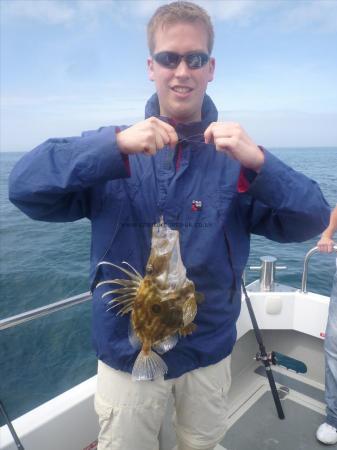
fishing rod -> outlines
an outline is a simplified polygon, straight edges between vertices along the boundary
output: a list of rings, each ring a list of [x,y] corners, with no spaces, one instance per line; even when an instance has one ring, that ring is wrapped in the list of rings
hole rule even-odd
[[[0,411],[4,418],[7,425],[14,440],[18,450],[24,450],[24,448],[19,439],[13,426],[9,417],[1,400],[0,401]]]
[[[258,326],[255,314],[243,280],[241,282],[242,288],[254,331],[256,339],[258,343],[260,351],[256,355],[256,360],[263,363],[269,383],[279,418],[284,419],[285,417],[276,386],[270,363],[274,365],[280,365],[288,369],[293,370],[298,373],[307,373],[307,366],[302,362],[295,359],[274,351],[267,353],[265,348],[260,330]]]

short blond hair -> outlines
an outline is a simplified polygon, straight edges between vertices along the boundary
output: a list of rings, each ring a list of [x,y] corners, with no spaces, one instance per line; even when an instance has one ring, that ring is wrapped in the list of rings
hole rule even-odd
[[[214,32],[212,23],[209,15],[203,8],[193,3],[186,1],[175,1],[175,2],[161,6],[155,12],[148,23],[147,30],[148,45],[151,55],[153,54],[155,46],[155,34],[159,27],[163,29],[166,25],[170,25],[179,22],[196,23],[200,23],[204,25],[208,36],[208,51],[210,55],[213,49],[214,37]]]

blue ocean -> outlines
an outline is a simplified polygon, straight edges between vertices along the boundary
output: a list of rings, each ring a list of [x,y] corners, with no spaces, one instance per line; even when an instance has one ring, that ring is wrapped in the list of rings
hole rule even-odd
[[[88,278],[90,242],[90,223],[86,220],[65,224],[45,223],[31,220],[25,216],[8,201],[8,177],[12,167],[22,154],[12,152],[0,154],[0,319],[8,317],[46,304],[88,291],[89,287]],[[95,374],[96,368],[96,359],[91,347],[90,326],[91,306],[89,302],[13,328],[0,331],[0,398],[12,419],[17,417]],[[328,202],[333,206],[337,203],[337,148],[287,148],[270,150],[280,159],[318,182]],[[277,256],[279,265],[286,265],[287,269],[277,273],[277,281],[300,288],[304,256],[317,243],[317,239],[298,244],[279,244],[260,237],[252,236],[251,253],[248,265],[259,265],[259,256],[268,255]],[[329,296],[335,267],[335,255],[317,255],[311,258],[309,265],[308,289]],[[252,281],[258,274],[249,271],[247,266],[246,281]]]

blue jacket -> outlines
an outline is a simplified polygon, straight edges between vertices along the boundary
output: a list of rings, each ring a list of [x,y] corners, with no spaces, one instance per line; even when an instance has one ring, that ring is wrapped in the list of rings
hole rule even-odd
[[[98,358],[114,368],[130,372],[138,352],[131,347],[128,338],[129,316],[116,316],[115,309],[107,311],[107,301],[101,299],[103,287],[95,290],[96,281],[121,277],[121,273],[107,266],[96,267],[98,262],[105,260],[120,264],[125,259],[143,274],[150,249],[151,227],[163,213],[166,224],[179,229],[182,258],[187,270],[187,275],[195,284],[197,290],[205,295],[205,301],[199,305],[196,319],[197,329],[192,335],[180,339],[177,346],[162,356],[169,368],[167,378],[176,377],[195,368],[215,363],[230,354],[236,339],[236,321],[239,315],[241,302],[240,279],[248,257],[251,232],[279,242],[299,242],[314,237],[328,225],[330,210],[316,183],[287,166],[265,150],[265,163],[259,174],[241,168],[239,163],[229,158],[194,135],[203,133],[211,121],[217,121],[217,111],[211,99],[205,95],[201,122],[175,125],[179,137],[192,137],[178,145],[176,150],[165,148],[152,157],[141,154],[128,156],[129,169],[116,144],[116,127],[111,126],[83,133],[81,137],[50,139],[27,154],[17,164],[10,175],[10,200],[31,218],[46,221],[73,221],[87,216],[92,222],[91,268],[90,277],[93,291],[93,340]],[[146,105],[146,116],[159,116],[158,98],[155,94]],[[247,192],[239,192],[238,183],[243,172],[250,184]],[[199,207],[193,207],[193,201],[200,201]]]

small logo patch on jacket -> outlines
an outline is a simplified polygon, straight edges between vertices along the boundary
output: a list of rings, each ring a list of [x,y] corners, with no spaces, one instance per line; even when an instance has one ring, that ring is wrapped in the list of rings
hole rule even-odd
[[[202,208],[202,201],[200,200],[193,200],[192,203],[192,211],[200,211]]]

